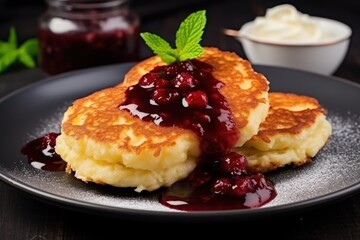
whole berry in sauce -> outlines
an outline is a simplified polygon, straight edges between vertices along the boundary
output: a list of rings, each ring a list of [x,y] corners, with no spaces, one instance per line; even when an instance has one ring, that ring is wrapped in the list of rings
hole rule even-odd
[[[171,64],[173,65],[168,65],[164,67],[163,71],[164,77],[170,79],[168,78],[173,78],[177,75],[178,71],[178,68],[176,64]]]
[[[162,78],[161,78],[155,81],[155,89],[162,88],[166,88],[170,86],[171,84],[169,81]]]
[[[184,98],[183,99],[182,103],[184,107],[195,108],[206,108],[206,107],[208,103],[208,99],[206,94],[204,91],[198,90],[199,91],[194,91],[186,94]]]
[[[156,80],[160,78],[159,77],[158,74],[150,72],[141,77],[138,84],[139,84],[140,87],[145,88],[150,88],[154,87],[155,83]]]
[[[219,159],[219,167],[223,173],[229,174],[232,175],[240,175],[244,173],[246,173],[247,159],[245,156],[234,152],[229,152],[225,154]]]
[[[182,90],[187,90],[195,87],[198,83],[198,81],[190,74],[186,72],[182,72],[178,74],[177,74],[174,81],[174,87],[179,89]]]
[[[178,68],[181,68],[178,70],[188,72],[193,72],[195,69],[194,65],[190,62],[192,61],[187,60],[189,61],[181,61],[178,66]]]
[[[171,89],[166,89],[161,88],[154,90],[154,91],[151,96],[150,103],[150,104],[155,105],[167,105],[172,102],[178,99],[179,95],[175,90]]]
[[[244,176],[246,177],[241,177],[235,180],[235,182],[232,187],[232,191],[231,192],[234,196],[241,197],[245,195],[250,192],[254,192],[256,189],[253,182],[249,176]]]
[[[232,186],[231,179],[227,178],[218,178],[214,183],[211,188],[212,193],[220,195],[228,195],[231,190],[232,190]]]

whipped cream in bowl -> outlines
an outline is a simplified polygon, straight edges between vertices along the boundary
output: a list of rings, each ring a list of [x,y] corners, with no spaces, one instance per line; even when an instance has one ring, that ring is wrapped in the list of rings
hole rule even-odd
[[[225,34],[235,37],[242,45],[248,59],[254,64],[268,65],[299,69],[326,75],[330,75],[334,73],[343,61],[348,49],[352,32],[350,27],[345,24],[335,20],[313,16],[300,12],[293,6],[289,4],[283,4],[267,9],[265,16],[257,16],[253,21],[244,24],[239,31],[231,30],[224,31]]]
[[[298,45],[327,44],[348,39],[351,35],[351,28],[340,22],[330,19],[312,16],[303,13],[297,10],[293,5],[287,4],[283,4],[267,9],[265,16],[257,16],[254,21],[249,22],[243,25],[239,31],[238,38],[247,38],[251,40],[270,43],[273,44]]]

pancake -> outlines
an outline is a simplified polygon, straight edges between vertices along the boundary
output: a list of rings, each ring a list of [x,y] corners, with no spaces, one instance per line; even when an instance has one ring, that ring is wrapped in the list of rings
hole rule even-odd
[[[201,154],[199,138],[192,131],[175,127],[163,127],[151,122],[143,121],[126,111],[119,110],[119,105],[124,101],[127,88],[137,83],[142,76],[157,66],[164,64],[159,57],[155,56],[143,61],[134,66],[126,75],[123,82],[111,88],[100,90],[90,95],[75,101],[65,112],[61,125],[61,133],[56,140],[56,151],[67,163],[67,173],[74,172],[75,177],[86,182],[94,182],[98,184],[106,184],[118,187],[132,187],[138,192],[145,190],[150,191],[169,186],[178,181],[187,177],[197,165]],[[255,72],[250,63],[233,53],[221,51],[215,48],[206,48],[204,54],[198,59],[213,66],[213,76],[225,84],[219,91],[226,97],[230,109],[234,116],[234,121],[240,136],[234,146],[241,146],[257,132],[261,122],[265,119],[269,108],[268,96],[269,84],[266,78],[261,74]]]
[[[256,172],[269,172],[288,165],[299,166],[310,162],[325,144],[328,140],[332,132],[332,128],[330,123],[326,118],[326,111],[321,106],[317,100],[308,96],[277,92],[269,92],[270,107],[268,115],[265,120],[260,126],[259,132],[254,136],[240,148],[234,148],[233,151],[243,154],[247,156],[249,170]]]

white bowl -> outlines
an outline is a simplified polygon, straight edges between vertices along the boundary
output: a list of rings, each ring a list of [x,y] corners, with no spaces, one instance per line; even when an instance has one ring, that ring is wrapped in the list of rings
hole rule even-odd
[[[329,19],[317,17],[313,17],[322,27],[326,31],[332,36],[330,38],[315,42],[304,42],[302,43],[269,41],[258,38],[250,33],[249,33],[254,21],[244,24],[235,36],[242,43],[247,58],[254,64],[258,64],[293,68],[317,73],[327,75],[333,74],[338,68],[342,62],[347,52],[352,32],[350,27],[340,22]]]

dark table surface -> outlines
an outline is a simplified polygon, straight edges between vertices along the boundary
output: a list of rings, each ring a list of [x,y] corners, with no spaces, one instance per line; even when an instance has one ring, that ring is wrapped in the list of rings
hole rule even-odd
[[[104,239],[110,235],[119,238],[125,233],[135,237],[137,233],[124,227],[130,224],[140,231],[144,227],[144,233],[156,238],[162,237],[173,238],[164,234],[164,229],[170,228],[179,237],[192,236],[184,227],[195,227],[203,237],[218,232],[224,236],[231,235],[241,238],[248,235],[255,238],[306,239],[360,239],[360,193],[354,193],[329,204],[324,205],[263,219],[237,222],[235,218],[231,221],[205,225],[185,222],[173,224],[169,221],[162,222],[147,230],[150,222],[142,219],[124,219],[67,209],[32,197],[12,187],[4,182],[0,182],[0,239],[81,239],[100,238]],[[251,20],[257,15],[264,15],[265,9],[284,2],[280,1],[253,0],[231,1],[184,1],[180,3],[171,0],[165,2],[159,1],[134,1],[131,6],[141,17],[141,31],[147,31],[157,33],[171,41],[180,21],[191,12],[198,9],[207,9],[208,22],[202,44],[236,52],[246,59],[242,46],[235,40],[222,34],[222,28],[230,28],[237,29],[244,23]],[[336,1],[287,1],[293,4],[301,11],[309,14],[336,19],[349,25],[353,31],[349,50],[342,64],[334,75],[341,78],[360,84],[360,2],[347,0]],[[30,5],[24,0],[24,5],[4,4],[0,5],[0,29],[1,39],[6,36],[8,27],[13,25],[19,30],[19,39],[36,36],[36,18],[43,10],[45,6],[41,3]],[[47,76],[39,69],[31,70],[18,68],[12,70],[5,74],[0,76],[0,97],[28,84],[42,79]],[[141,53],[143,58],[151,55],[150,51],[142,44]],[[238,223],[235,228],[228,224]]]

